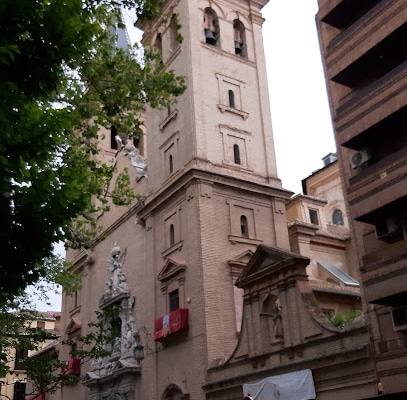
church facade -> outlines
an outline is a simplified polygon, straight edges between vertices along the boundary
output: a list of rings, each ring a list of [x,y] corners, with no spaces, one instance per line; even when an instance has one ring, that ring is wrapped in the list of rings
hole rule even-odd
[[[285,205],[293,193],[284,189],[277,175],[264,54],[261,10],[267,0],[231,0],[213,1],[171,0],[164,3],[161,15],[154,21],[142,24],[144,42],[155,44],[167,66],[186,78],[187,90],[173,107],[146,110],[145,134],[137,141],[115,144],[116,131],[103,132],[101,143],[105,161],[116,165],[118,169],[129,168],[136,192],[141,194],[140,200],[132,206],[115,207],[97,218],[103,230],[92,251],[67,251],[67,259],[72,263],[71,270],[82,275],[83,289],[72,295],[64,295],[61,328],[66,339],[86,333],[97,312],[114,306],[119,309],[118,320],[107,322],[119,331],[110,357],[81,364],[82,384],[64,388],[56,396],[61,399],[122,400],[155,399],[241,399],[245,393],[244,385],[274,376],[310,371],[311,385],[319,399],[361,398],[376,394],[367,330],[362,318],[346,329],[333,328],[317,303],[306,272],[310,258],[291,252]],[[276,396],[282,400],[288,398],[282,388],[276,388]],[[62,347],[59,356],[69,360],[69,348]],[[291,389],[302,386],[290,375]]]

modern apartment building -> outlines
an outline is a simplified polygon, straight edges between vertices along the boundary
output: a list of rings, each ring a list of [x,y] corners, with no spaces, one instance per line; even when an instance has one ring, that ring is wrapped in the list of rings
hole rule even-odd
[[[359,258],[361,279],[369,320],[373,355],[379,392],[390,398],[406,398],[407,394],[407,46],[407,2],[403,0],[319,0],[317,23],[340,165]]]

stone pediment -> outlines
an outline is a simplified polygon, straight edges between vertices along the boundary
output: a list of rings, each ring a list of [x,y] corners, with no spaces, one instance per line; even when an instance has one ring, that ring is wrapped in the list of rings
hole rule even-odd
[[[289,267],[298,268],[303,269],[303,273],[305,273],[305,268],[309,263],[310,259],[295,253],[275,247],[272,247],[264,245],[259,245],[256,251],[244,269],[241,275],[236,282],[236,287],[245,287],[247,284],[255,282],[265,277],[279,274]]]
[[[227,261],[229,266],[246,266],[252,257],[254,253],[250,250],[246,250],[245,252],[241,253],[235,257],[232,258]]]
[[[75,318],[71,318],[71,319],[66,328],[66,332],[69,336],[70,335],[74,333],[82,328],[82,323],[79,319]]]
[[[173,258],[168,258],[164,266],[158,275],[158,280],[164,283],[180,275],[185,273],[186,265],[185,261],[180,261]]]
[[[133,360],[126,360],[120,359],[97,370],[89,371],[86,373],[81,381],[83,385],[90,387],[92,386],[99,385],[102,383],[108,385],[113,382],[117,387],[120,387],[120,379],[124,376],[128,375],[133,377],[140,374],[141,368],[140,364]]]
[[[118,293],[113,293],[113,295],[110,293],[105,293],[101,298],[98,305],[101,310],[103,310],[115,304],[119,304],[124,300],[122,299],[127,299],[131,296],[129,292],[116,292]]]

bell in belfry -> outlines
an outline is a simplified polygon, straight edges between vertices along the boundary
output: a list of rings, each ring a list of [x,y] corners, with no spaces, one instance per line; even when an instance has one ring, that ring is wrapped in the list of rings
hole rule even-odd
[[[238,42],[238,41],[233,42],[235,43],[235,54],[239,55],[240,54],[242,53],[243,45],[243,44]]]
[[[212,45],[216,44],[216,40],[214,32],[209,29],[205,29],[205,40],[207,44],[211,44]]]

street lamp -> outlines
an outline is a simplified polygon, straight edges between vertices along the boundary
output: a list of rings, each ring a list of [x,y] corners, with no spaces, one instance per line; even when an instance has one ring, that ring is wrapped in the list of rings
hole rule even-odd
[[[137,362],[140,363],[140,361],[144,359],[144,348],[139,342],[134,348],[134,356]]]

